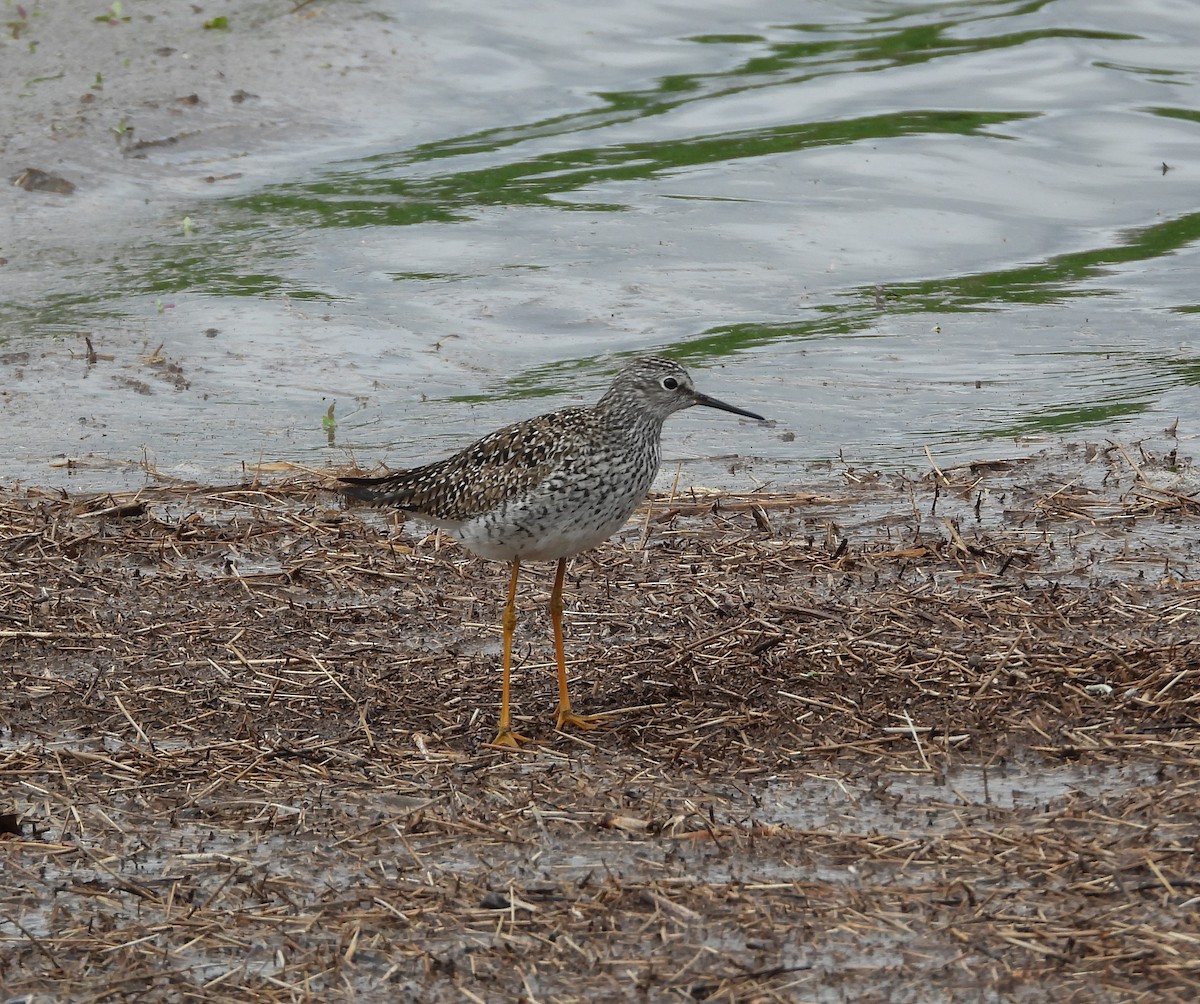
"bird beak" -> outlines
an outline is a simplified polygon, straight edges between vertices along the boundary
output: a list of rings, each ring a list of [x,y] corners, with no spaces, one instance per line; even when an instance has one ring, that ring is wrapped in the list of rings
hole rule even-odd
[[[760,421],[766,421],[761,415],[742,409],[696,391],[693,401],[694,404],[708,407]]]

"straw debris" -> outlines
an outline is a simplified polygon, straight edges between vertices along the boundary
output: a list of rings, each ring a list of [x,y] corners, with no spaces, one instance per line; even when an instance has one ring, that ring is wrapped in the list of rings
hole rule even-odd
[[[577,708],[612,715],[595,733],[554,734],[547,568],[524,578],[513,725],[546,741],[514,755],[489,749],[498,701],[498,616],[506,571],[375,511],[342,508],[322,475],[221,487],[180,486],[92,498],[32,489],[0,491],[0,979],[7,1000],[474,1001],[1193,1001],[1200,992],[1200,884],[1195,877],[1200,790],[1199,500],[1188,473],[1115,448],[940,470],[915,480],[848,470],[805,493],[691,494],[653,499],[620,538],[571,565],[566,626]]]

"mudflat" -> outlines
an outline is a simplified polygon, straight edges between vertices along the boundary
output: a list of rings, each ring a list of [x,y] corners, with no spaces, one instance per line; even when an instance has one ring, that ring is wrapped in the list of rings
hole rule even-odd
[[[0,979],[13,999],[317,1001],[340,1000],[1077,1001],[1185,1001],[1198,981],[1194,857],[1199,812],[1197,501],[1187,465],[1114,444],[900,478],[853,470],[812,472],[804,491],[733,495],[695,491],[654,498],[618,539],[574,561],[567,585],[567,643],[577,709],[612,717],[594,732],[555,733],[548,566],[525,579],[514,682],[515,726],[539,740],[515,754],[490,748],[498,699],[498,616],[507,571],[380,513],[341,506],[320,474],[223,486],[177,485],[95,497],[24,488],[0,493],[0,700],[4,892],[0,893]]]

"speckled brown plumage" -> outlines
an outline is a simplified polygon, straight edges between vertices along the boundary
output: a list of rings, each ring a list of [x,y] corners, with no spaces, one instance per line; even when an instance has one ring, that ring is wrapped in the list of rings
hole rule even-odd
[[[521,559],[560,561],[551,603],[559,670],[560,698],[557,722],[589,726],[588,720],[570,712],[561,636],[561,591],[566,558],[600,544],[622,526],[650,488],[659,466],[661,433],[664,420],[677,411],[700,404],[762,421],[761,417],[697,392],[687,372],[674,361],[646,356],[627,363],[595,406],[567,408],[525,420],[491,433],[444,460],[374,478],[343,478],[345,495],[377,505],[390,505],[444,529],[481,557],[513,562],[508,604],[505,609],[504,668],[499,744],[515,745],[518,738],[508,725],[508,682],[517,577]]]

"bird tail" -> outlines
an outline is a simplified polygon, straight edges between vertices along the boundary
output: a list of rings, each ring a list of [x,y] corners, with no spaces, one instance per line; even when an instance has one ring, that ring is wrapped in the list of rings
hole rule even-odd
[[[375,505],[397,505],[403,502],[411,493],[405,479],[393,474],[380,477],[339,477],[340,490],[347,498]]]

